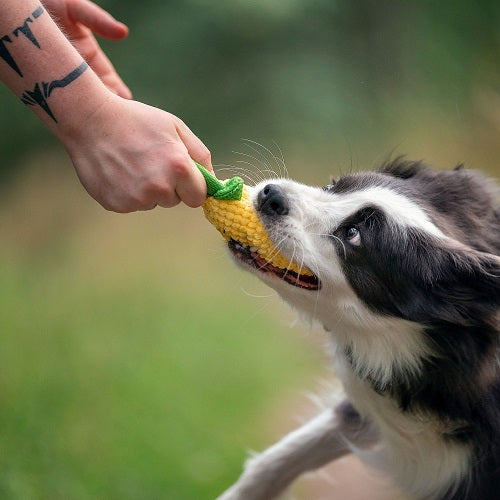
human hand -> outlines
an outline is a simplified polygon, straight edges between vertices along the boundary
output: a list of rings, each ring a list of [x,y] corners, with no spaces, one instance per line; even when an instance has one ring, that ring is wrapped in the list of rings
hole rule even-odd
[[[69,153],[81,182],[91,196],[106,209],[122,213],[153,208],[157,205],[164,207],[172,207],[181,201],[192,207],[200,206],[206,198],[206,182],[194,164],[193,159],[211,170],[210,152],[181,120],[168,112],[134,101],[126,100],[110,93],[108,99],[92,115],[61,138]]]
[[[128,33],[127,26],[116,20],[107,12],[89,0],[41,0],[45,7],[66,35],[72,44],[109,89],[120,96],[129,99],[133,96],[131,92],[121,79],[112,64],[102,50],[93,34],[112,40],[120,40],[126,37]]]

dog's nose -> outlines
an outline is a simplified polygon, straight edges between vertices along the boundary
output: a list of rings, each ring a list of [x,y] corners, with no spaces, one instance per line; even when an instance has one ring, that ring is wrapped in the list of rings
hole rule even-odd
[[[287,199],[281,187],[275,184],[268,184],[258,193],[257,200],[257,207],[258,211],[266,215],[287,215],[289,211],[289,207]]]

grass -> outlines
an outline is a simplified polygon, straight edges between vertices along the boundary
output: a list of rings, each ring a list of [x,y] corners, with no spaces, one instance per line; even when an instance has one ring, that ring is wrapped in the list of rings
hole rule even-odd
[[[199,212],[183,208],[122,216],[103,212],[84,194],[72,173],[49,165],[62,163],[58,157],[46,155],[27,176],[21,177],[9,195],[4,195],[0,211],[3,234],[0,246],[0,440],[0,497],[7,499],[212,499],[237,477],[248,448],[264,446],[275,438],[275,429],[258,424],[276,412],[272,402],[306,388],[319,357],[306,339],[287,331],[276,320],[277,300],[250,298],[245,292],[269,295],[269,291],[233,267],[223,256],[223,244]]]

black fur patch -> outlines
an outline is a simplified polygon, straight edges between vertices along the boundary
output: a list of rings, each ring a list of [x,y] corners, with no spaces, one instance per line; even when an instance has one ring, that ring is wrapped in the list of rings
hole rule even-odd
[[[376,380],[367,380],[376,391],[396,399],[402,411],[429,411],[451,423],[448,438],[473,443],[475,456],[471,476],[455,493],[451,492],[444,498],[461,499],[497,499],[500,494],[500,214],[493,183],[481,175],[459,167],[453,171],[437,172],[430,170],[421,162],[408,162],[398,159],[383,166],[378,172],[350,175],[340,179],[328,190],[334,193],[349,193],[375,186],[388,187],[406,196],[423,208],[438,228],[451,239],[446,241],[437,239],[416,229],[400,228],[389,222],[390,216],[375,205],[366,207],[344,221],[332,234],[345,241],[345,229],[353,225],[360,229],[362,237],[361,246],[342,245],[333,237],[346,277],[359,298],[376,313],[400,318],[421,324],[435,355],[424,361],[421,376],[410,381],[396,375],[388,386],[380,387]],[[353,353],[345,352],[348,359]]]

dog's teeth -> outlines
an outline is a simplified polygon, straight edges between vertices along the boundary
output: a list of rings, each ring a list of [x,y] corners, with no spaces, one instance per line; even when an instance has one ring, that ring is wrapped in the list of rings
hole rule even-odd
[[[252,246],[249,248],[251,252],[257,252],[258,248],[257,246]]]

